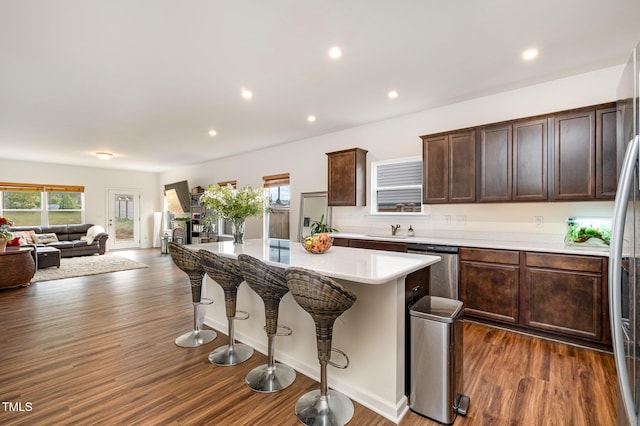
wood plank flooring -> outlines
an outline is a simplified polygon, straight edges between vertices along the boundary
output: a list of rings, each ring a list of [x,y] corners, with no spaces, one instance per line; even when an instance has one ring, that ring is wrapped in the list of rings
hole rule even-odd
[[[65,425],[69,424],[142,425],[297,425],[293,406],[300,395],[319,386],[316,382],[300,374],[292,386],[275,394],[254,393],[244,385],[244,376],[253,368],[266,362],[266,357],[258,352],[248,362],[232,367],[216,367],[207,362],[207,356],[213,348],[227,343],[227,337],[220,332],[214,342],[199,348],[186,349],[175,346],[174,338],[191,328],[192,307],[187,276],[175,267],[168,256],[161,256],[158,249],[122,251],[118,254],[149,264],[150,268],[33,284],[28,288],[0,290],[0,405],[0,425]],[[570,346],[471,323],[464,323],[464,392],[472,398],[469,415],[455,420],[458,425],[615,425],[616,384],[613,357],[609,354]],[[352,425],[393,425],[389,420],[356,403]],[[402,419],[401,426],[438,424],[411,412]]]

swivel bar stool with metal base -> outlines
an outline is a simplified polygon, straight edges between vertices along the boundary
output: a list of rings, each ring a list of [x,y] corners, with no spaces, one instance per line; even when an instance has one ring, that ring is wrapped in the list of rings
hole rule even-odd
[[[321,389],[309,392],[301,397],[296,403],[295,412],[299,420],[306,425],[344,425],[350,421],[354,412],[354,406],[350,399],[335,390],[328,390],[326,368],[328,364],[340,368],[347,368],[349,361],[344,352],[331,348],[333,325],[338,316],[351,307],[356,300],[356,295],[346,289],[331,279],[315,272],[301,268],[290,267],[285,272],[287,284],[296,302],[312,316],[316,326],[317,348],[321,368],[320,381]],[[347,359],[346,365],[338,365],[330,361],[330,355],[332,351],[340,353]]]
[[[173,242],[168,243],[168,249],[174,263],[180,269],[188,275],[191,283],[192,297],[194,308],[194,326],[193,330],[180,336],[175,340],[175,344],[181,347],[197,347],[208,343],[214,340],[217,335],[215,331],[211,330],[200,330],[199,307],[202,303],[202,283],[204,271],[200,263],[200,257],[198,253]],[[213,303],[210,299],[205,299],[209,304]]]
[[[246,384],[255,391],[268,393],[278,391],[287,387],[295,381],[296,373],[292,368],[283,364],[275,363],[275,337],[292,335],[292,331],[289,327],[278,325],[279,304],[283,296],[289,291],[283,269],[270,266],[255,258],[244,254],[239,254],[238,260],[242,274],[249,287],[259,295],[263,300],[265,307],[266,324],[265,329],[268,339],[268,363],[255,368],[249,372],[245,380]],[[276,332],[279,327],[288,331],[281,333]]]
[[[229,366],[238,364],[247,360],[253,355],[253,350],[250,346],[239,343],[235,343],[234,330],[234,321],[237,319],[244,320],[249,318],[249,313],[242,311],[237,311],[246,314],[244,317],[236,317],[237,292],[239,286],[244,280],[238,265],[232,261],[226,258],[205,250],[199,250],[202,266],[207,275],[219,284],[222,288],[224,292],[226,315],[228,320],[229,338],[229,344],[220,347],[211,352],[208,359],[211,363],[221,366]]]

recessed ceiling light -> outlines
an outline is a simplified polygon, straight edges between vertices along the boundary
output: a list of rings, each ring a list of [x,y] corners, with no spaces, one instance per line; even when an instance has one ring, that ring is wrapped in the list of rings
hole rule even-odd
[[[211,135],[212,137],[217,135],[217,134],[216,130],[212,130],[214,129],[210,130],[209,131],[208,133],[210,137]]]
[[[537,57],[539,53],[537,49],[536,48],[533,48],[523,51],[521,55],[522,59],[527,61],[532,60]]]
[[[312,123],[316,121],[316,116],[312,115],[310,115],[307,117],[307,121]]]
[[[342,55],[342,50],[339,46],[335,46],[329,49],[329,57],[335,60],[340,58]]]
[[[394,99],[398,97],[399,95],[399,94],[396,90],[392,90],[388,92],[388,96],[390,99]]]
[[[243,88],[241,94],[243,98],[248,100],[252,99],[253,94],[252,93],[250,90],[246,89]]]
[[[97,157],[102,160],[110,160],[113,155],[113,154],[106,152],[96,152]]]

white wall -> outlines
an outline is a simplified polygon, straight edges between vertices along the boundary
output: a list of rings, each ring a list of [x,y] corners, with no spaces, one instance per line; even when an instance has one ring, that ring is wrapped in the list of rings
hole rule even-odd
[[[203,186],[220,181],[237,179],[239,187],[248,184],[260,186],[264,175],[287,172],[291,174],[292,203],[291,236],[297,235],[300,192],[322,191],[327,189],[327,165],[326,152],[358,147],[368,150],[367,162],[421,155],[421,135],[446,131],[613,101],[616,99],[616,89],[623,67],[617,66],[588,73],[420,112],[320,136],[171,171],[161,174],[162,184],[187,178],[191,186]],[[612,202],[592,202],[588,203],[523,203],[456,205],[434,205],[426,208],[432,214],[419,218],[382,217],[369,215],[369,208],[333,207],[332,224],[343,232],[387,232],[391,223],[399,223],[405,231],[411,223],[418,236],[441,234],[482,237],[487,231],[495,238],[511,238],[507,233],[519,232],[523,238],[562,239],[565,219],[570,216],[611,216]],[[260,221],[255,219],[247,222],[247,238],[259,237],[263,234]],[[534,216],[543,216],[543,224],[541,228],[534,225]],[[451,223],[445,223],[446,215],[451,217]]]
[[[88,167],[83,167],[44,163],[0,159],[0,181],[7,182],[73,185],[83,185],[85,189],[85,222],[100,225],[107,229],[107,189],[111,188],[122,189],[134,189],[139,191],[141,196],[141,247],[151,247],[153,242],[153,212],[162,210],[162,192],[159,188],[159,174]]]
[[[299,193],[327,190],[327,152],[357,147],[369,150],[367,162],[421,155],[421,135],[458,129],[467,127],[613,101],[616,97],[615,90],[624,66],[617,66],[554,81],[403,116],[337,132],[157,174],[0,159],[0,181],[11,182],[85,185],[86,222],[106,226],[106,192],[108,188],[140,190],[142,220],[141,245],[149,248],[153,242],[153,212],[163,210],[163,184],[187,179],[190,187],[235,179],[241,187],[248,184],[258,187],[262,185],[262,176],[287,172],[291,173],[291,236],[298,235]],[[371,216],[368,208],[340,207],[332,208],[333,226],[344,232],[361,232],[370,233],[387,232],[391,223],[399,223],[405,231],[412,224],[417,236],[451,234],[467,236],[481,236],[488,232],[498,239],[502,233],[517,232],[528,238],[560,238],[564,231],[564,220],[569,216],[611,216],[612,202],[587,203],[523,203],[426,206],[429,215],[407,219],[396,216]],[[262,220],[250,219],[247,223],[247,238],[260,237],[262,233]],[[535,227],[533,216],[543,216],[543,228]],[[445,223],[448,215],[452,223]]]

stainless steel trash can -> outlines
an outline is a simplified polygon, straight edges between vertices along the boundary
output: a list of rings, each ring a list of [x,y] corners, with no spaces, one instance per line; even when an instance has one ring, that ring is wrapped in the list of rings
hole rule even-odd
[[[168,254],[168,244],[170,241],[170,237],[166,232],[162,238],[161,236],[161,254]]]
[[[463,326],[462,321],[463,305],[462,301],[433,296],[424,296],[409,308],[411,341],[410,350],[411,367],[410,402],[409,406],[412,411],[444,424],[453,424],[457,414],[466,415],[470,399],[462,394],[463,340]]]

